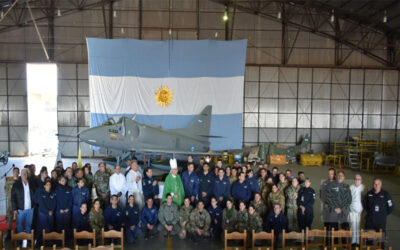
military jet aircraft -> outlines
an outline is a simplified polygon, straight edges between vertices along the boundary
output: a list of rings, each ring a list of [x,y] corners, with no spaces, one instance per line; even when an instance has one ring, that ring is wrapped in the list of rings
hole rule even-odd
[[[135,121],[135,114],[132,118],[122,117],[117,122],[111,117],[101,125],[83,131],[78,134],[80,140],[93,146],[100,147],[99,151],[104,154],[117,157],[118,161],[121,155],[123,159],[133,153],[150,155],[171,154],[174,158],[178,155],[185,155],[185,159],[188,154],[195,155],[221,155],[217,154],[209,153],[210,145],[209,138],[220,138],[222,137],[209,135],[210,130],[212,106],[208,105],[202,111],[192,122],[188,127],[180,129],[170,129],[168,130],[157,127],[144,124]]]

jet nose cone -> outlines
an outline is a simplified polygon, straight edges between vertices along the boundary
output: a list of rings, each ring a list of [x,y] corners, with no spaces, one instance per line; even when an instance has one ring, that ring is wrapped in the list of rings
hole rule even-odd
[[[79,139],[90,144],[92,144],[96,143],[95,133],[94,133],[93,129],[86,129],[88,130],[81,131],[78,135]]]

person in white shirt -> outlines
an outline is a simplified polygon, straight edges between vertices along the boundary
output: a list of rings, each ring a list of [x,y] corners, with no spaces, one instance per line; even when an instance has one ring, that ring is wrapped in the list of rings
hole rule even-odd
[[[126,201],[125,197],[126,191],[126,187],[125,182],[126,184],[125,176],[121,173],[121,169],[120,165],[117,164],[115,167],[115,173],[110,177],[109,184],[111,196],[113,195],[117,195],[118,197],[118,205],[124,208],[125,206]]]
[[[129,195],[134,195],[135,199],[135,203],[141,211],[144,205],[143,199],[142,182],[142,174],[139,169],[139,166],[136,160],[133,160],[131,164],[131,168],[127,175],[126,176],[126,183],[127,197],[131,196]]]
[[[355,175],[354,184],[350,185],[350,189],[352,197],[352,201],[350,207],[350,216],[351,226],[353,231],[352,244],[357,247],[360,243],[360,220],[362,211],[363,211],[362,201],[361,199],[366,195],[364,195],[366,190],[365,186],[362,183],[362,179],[361,175],[357,174]]]

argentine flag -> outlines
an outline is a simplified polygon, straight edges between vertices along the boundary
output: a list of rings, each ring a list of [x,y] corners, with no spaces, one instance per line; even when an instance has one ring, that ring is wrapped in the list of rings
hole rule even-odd
[[[89,83],[91,127],[101,125],[108,117],[125,116],[130,117],[136,113],[135,120],[141,123],[161,127],[165,129],[175,129],[187,127],[200,112],[208,105],[212,105],[212,111],[210,135],[224,137],[210,139],[212,150],[236,149],[242,148],[243,97],[245,65],[247,40],[227,41],[202,40],[194,41],[179,41],[175,40],[161,41],[151,41],[128,39],[107,39],[87,38],[89,58]]]

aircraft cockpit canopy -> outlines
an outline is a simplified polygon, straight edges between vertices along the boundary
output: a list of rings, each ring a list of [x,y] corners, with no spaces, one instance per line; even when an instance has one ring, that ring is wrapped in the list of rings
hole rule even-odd
[[[107,119],[102,125],[107,126],[116,124],[115,120],[111,117]]]

